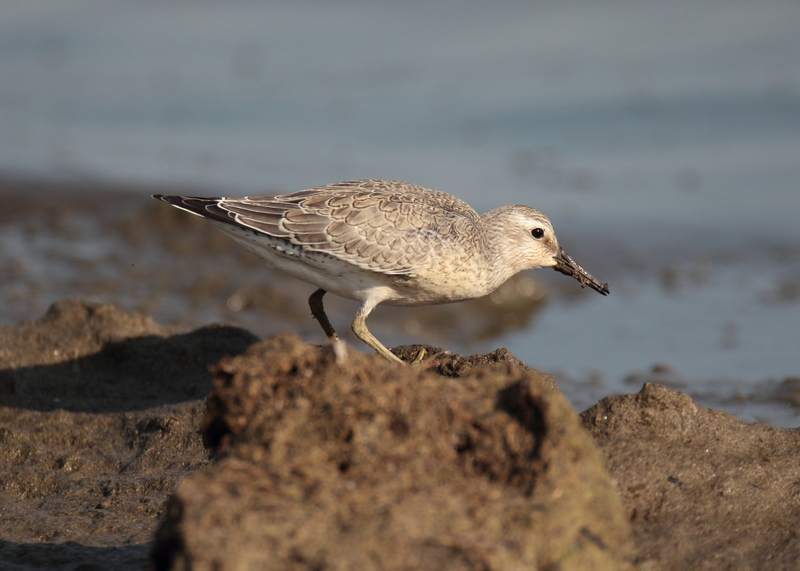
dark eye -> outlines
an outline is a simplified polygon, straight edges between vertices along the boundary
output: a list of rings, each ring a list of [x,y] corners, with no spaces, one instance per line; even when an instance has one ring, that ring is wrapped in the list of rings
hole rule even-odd
[[[535,229],[531,230],[531,234],[535,239],[539,240],[543,238],[545,234],[545,231],[541,228],[533,228]]]

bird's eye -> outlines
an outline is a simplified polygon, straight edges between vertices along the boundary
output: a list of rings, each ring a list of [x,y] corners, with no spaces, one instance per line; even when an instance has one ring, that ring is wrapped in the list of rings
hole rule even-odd
[[[535,239],[540,240],[544,237],[545,233],[544,229],[540,228],[533,228],[535,229],[531,230],[531,234]]]

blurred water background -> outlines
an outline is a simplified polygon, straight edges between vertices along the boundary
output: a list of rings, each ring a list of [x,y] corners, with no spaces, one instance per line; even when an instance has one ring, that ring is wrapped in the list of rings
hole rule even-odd
[[[347,179],[380,178],[406,181],[456,194],[482,212],[506,203],[526,203],[549,214],[564,249],[599,279],[611,283],[606,299],[549,270],[535,272],[482,303],[415,310],[378,308],[370,321],[385,344],[431,342],[465,353],[505,346],[531,365],[554,373],[576,408],[585,408],[606,394],[637,391],[643,381],[656,380],[747,419],[800,426],[800,4],[796,1],[550,1],[331,2],[8,0],[0,8],[0,325],[35,318],[56,298],[79,296],[150,311],[160,321],[199,324],[218,319],[237,322],[261,335],[294,329],[314,343],[324,339],[303,305],[313,288],[282,281],[246,259],[238,260],[197,225],[160,212],[146,194],[174,190],[205,195],[287,192]],[[334,324],[344,332],[356,305],[331,300]],[[168,244],[147,241],[166,223],[179,234]],[[515,298],[510,310],[490,312]],[[203,298],[198,283],[211,284]]]

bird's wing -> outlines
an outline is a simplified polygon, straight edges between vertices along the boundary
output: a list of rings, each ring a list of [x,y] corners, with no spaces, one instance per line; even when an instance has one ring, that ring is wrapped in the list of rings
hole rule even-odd
[[[309,251],[325,253],[364,269],[391,275],[413,275],[416,268],[441,251],[460,242],[468,243],[471,235],[479,232],[481,221],[476,212],[465,203],[451,195],[403,183],[384,181],[349,181],[285,195],[220,199],[214,204],[205,204],[201,215],[253,229],[278,239],[284,239]]]

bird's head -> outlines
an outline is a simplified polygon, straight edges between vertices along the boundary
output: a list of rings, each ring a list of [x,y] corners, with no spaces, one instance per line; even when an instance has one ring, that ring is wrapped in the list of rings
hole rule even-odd
[[[512,275],[520,271],[546,267],[552,267],[557,271],[571,276],[579,281],[582,287],[588,286],[604,295],[609,294],[608,285],[600,283],[578,264],[560,247],[551,223],[543,213],[527,206],[513,205],[496,209],[484,215],[488,233],[494,236],[493,242],[497,247],[495,253],[505,267],[513,270]]]

